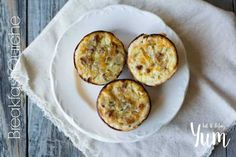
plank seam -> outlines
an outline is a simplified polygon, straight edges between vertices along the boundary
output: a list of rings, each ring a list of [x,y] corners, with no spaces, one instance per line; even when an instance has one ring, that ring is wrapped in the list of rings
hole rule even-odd
[[[26,157],[29,157],[29,138],[28,123],[29,125],[28,120],[28,97],[26,94]],[[26,48],[28,45],[28,0],[26,0],[26,21],[25,26],[26,24],[25,28],[26,26],[26,42],[25,40],[26,44]]]
[[[232,3],[233,7],[233,10],[236,15],[236,0],[232,0],[233,5]]]

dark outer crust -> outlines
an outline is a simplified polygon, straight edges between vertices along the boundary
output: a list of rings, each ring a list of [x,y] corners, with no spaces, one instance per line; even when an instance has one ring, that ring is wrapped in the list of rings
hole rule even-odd
[[[115,37],[121,44],[125,53],[125,58],[123,59],[126,60],[127,60],[127,54],[128,54],[126,50],[125,49],[124,44],[120,41],[122,40],[120,40],[111,32],[106,31],[102,30],[97,30],[99,31],[94,31],[84,36],[77,45],[74,51],[73,60],[74,66],[80,78],[86,82],[92,84],[102,86],[107,84],[114,80],[112,80],[109,82],[102,84],[97,84],[88,80],[84,79],[78,72],[78,70],[76,66],[75,59],[75,54],[77,49],[80,44],[84,39],[86,37],[94,33],[98,33],[100,32],[107,33]],[[122,66],[122,69],[119,74],[118,74],[116,78],[118,78],[122,72],[126,63],[125,61],[124,62]]]
[[[179,57],[177,51],[177,49],[174,43],[168,38],[166,36],[164,33],[160,34],[148,34],[150,35],[146,34],[143,33],[139,35],[132,40],[129,45],[128,48],[129,50],[130,45],[136,40],[140,37],[143,36],[150,36],[152,37],[159,36],[163,37],[169,41],[173,46],[174,47],[177,60],[177,62],[175,68],[176,69],[174,73],[167,79],[164,82],[158,83],[152,86],[151,85],[147,85],[147,84],[136,79],[136,78],[133,73],[132,73],[128,63],[128,55],[127,53],[127,58],[126,63],[131,74],[136,81],[141,83],[149,87],[154,87],[160,85],[164,83],[173,77],[176,72],[178,69],[179,61]],[[128,50],[127,51],[129,54]]]
[[[103,87],[99,93],[98,98],[97,96],[96,106],[97,112],[102,121],[106,124],[111,128],[118,131],[124,131],[126,132],[131,131],[135,129],[143,123],[148,117],[151,111],[152,104],[151,103],[151,99],[147,91],[141,83],[135,80],[129,79],[116,79],[118,80],[114,80],[108,83]],[[130,130],[123,130],[115,128],[111,126],[106,122],[105,121],[100,114],[98,110],[98,100],[102,92],[107,86],[108,85],[111,83],[116,82],[118,82],[119,81],[123,82],[128,81],[132,81],[136,83],[142,87],[147,94],[149,101],[150,109],[149,107],[149,112],[148,112],[146,117],[134,128]]]

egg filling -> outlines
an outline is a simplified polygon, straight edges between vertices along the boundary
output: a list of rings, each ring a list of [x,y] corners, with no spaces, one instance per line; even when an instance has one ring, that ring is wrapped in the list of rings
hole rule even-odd
[[[152,86],[158,85],[164,82],[170,78],[175,72],[177,69],[178,58],[176,49],[173,43],[167,38],[163,35],[157,34],[147,35],[143,34],[133,41],[130,45],[128,49],[128,66],[131,72],[136,79],[141,82],[147,85]]]
[[[91,83],[100,85],[105,84],[117,78],[121,72],[125,63],[125,59],[126,55],[122,42],[111,33],[102,31],[99,31],[88,34],[80,41],[75,51],[74,58],[75,66],[80,76],[85,80]]]
[[[136,82],[131,80],[119,80],[110,83],[102,89],[97,100],[97,109],[100,116],[106,124],[107,124],[111,127],[117,130],[126,131],[132,130],[138,127],[147,117],[150,111],[150,100],[148,94],[143,87],[143,86]]]

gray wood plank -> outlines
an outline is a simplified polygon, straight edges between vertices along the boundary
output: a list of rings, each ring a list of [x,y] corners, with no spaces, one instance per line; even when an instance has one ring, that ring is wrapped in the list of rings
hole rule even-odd
[[[43,114],[41,110],[33,104],[28,104],[31,106],[29,112],[30,112],[29,123],[29,157],[69,157],[67,156],[74,157],[79,157],[80,155],[80,151],[76,148],[73,145],[68,138],[65,137],[63,133],[59,132],[56,126],[55,126],[47,119],[42,116]]]
[[[29,150],[28,148],[29,157],[66,157],[70,156],[72,157],[76,157],[80,156],[81,152],[77,149],[76,149],[68,138],[64,136],[64,134],[58,131],[57,127],[52,124],[48,119],[44,118],[41,110],[29,99],[28,103],[29,108],[28,113],[29,120],[28,124],[29,132],[28,131],[29,137]],[[29,43],[34,39],[54,16],[57,12],[64,4],[67,0],[50,0],[44,1],[32,0],[28,0],[28,39]]]
[[[227,153],[226,150],[222,145],[222,143],[221,143],[217,145],[216,145],[214,150],[213,150],[211,155],[209,156],[212,157],[227,157]],[[229,156],[232,157],[234,156]]]
[[[236,0],[233,0],[233,9],[236,16]]]
[[[232,128],[229,132],[227,136],[227,140],[229,140],[230,137],[230,142],[227,148],[226,147],[226,151],[227,157],[235,157],[236,155],[236,126],[233,127],[235,128]]]
[[[4,0],[0,0],[0,64],[0,126],[0,157],[23,157],[27,155],[27,137],[26,108],[26,96],[20,90],[20,86],[10,79],[10,74],[11,70],[15,63],[13,59],[13,55],[18,55],[20,51],[18,47],[13,53],[13,46],[19,46],[21,50],[25,48],[26,32],[26,24],[25,26],[26,18],[26,0],[10,0],[6,1]],[[12,16],[18,16],[21,20],[20,24],[18,18]],[[14,21],[10,22],[11,17]],[[14,33],[9,35],[12,31]],[[18,130],[12,130],[16,128]],[[15,24],[15,26],[12,25]]]
[[[218,7],[229,11],[233,11],[233,1],[235,0],[204,0]]]

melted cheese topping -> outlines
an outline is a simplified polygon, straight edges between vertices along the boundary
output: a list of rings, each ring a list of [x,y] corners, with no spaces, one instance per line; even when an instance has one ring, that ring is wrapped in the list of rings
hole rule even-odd
[[[105,84],[117,78],[121,71],[122,71],[125,61],[125,56],[126,56],[125,52],[124,47],[120,40],[115,37],[112,33],[101,31],[97,32],[94,32],[89,34],[82,39],[75,51],[75,65],[80,76],[85,80],[91,83],[98,84]]]
[[[106,123],[111,127],[118,130],[127,131],[131,130],[139,126],[147,117],[149,113],[150,109],[150,102],[148,94],[142,86],[134,81],[130,80],[118,80],[113,82],[112,82],[103,88],[99,95],[97,102],[97,106],[98,112],[100,116],[104,121]]]
[[[176,49],[172,42],[162,35],[142,35],[132,42],[128,49],[128,65],[131,72],[136,79],[141,82],[145,84],[150,86],[154,86],[162,83],[169,79],[175,72],[177,69],[177,64],[178,60],[177,53]]]

